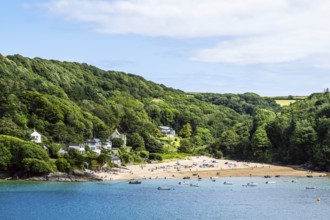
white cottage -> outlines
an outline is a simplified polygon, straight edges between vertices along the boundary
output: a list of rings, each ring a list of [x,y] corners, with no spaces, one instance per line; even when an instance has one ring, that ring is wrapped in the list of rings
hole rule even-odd
[[[68,151],[70,151],[70,149],[75,149],[77,150],[82,154],[86,153],[85,152],[85,148],[84,144],[72,144],[68,146]]]
[[[100,154],[103,147],[105,149],[111,150],[112,146],[112,145],[111,141],[102,142],[101,139],[97,138],[93,138],[95,139],[89,139],[85,141],[85,145],[90,147],[90,149],[96,153]]]
[[[42,135],[39,133],[34,129],[29,131],[28,131],[31,137],[32,137],[32,141],[36,143],[41,143],[42,141]]]
[[[175,136],[176,132],[175,134],[175,130],[167,126],[158,126],[158,128],[164,136],[168,137],[172,137]]]
[[[126,146],[126,135],[122,134],[121,135],[117,129],[115,129],[114,133],[110,135],[109,139],[112,140],[114,138],[119,138],[123,140],[124,142],[124,144],[122,145]]]

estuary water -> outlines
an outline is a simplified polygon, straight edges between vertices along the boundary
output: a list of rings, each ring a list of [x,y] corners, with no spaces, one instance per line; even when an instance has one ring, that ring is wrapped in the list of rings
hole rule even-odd
[[[88,219],[173,219],[227,219],[239,219],[250,220],[263,219],[294,220],[313,219],[330,220],[330,178],[292,178],[284,177],[267,179],[259,177],[245,178],[219,178],[214,182],[209,179],[203,179],[199,182],[195,179],[185,180],[191,183],[199,183],[200,187],[192,187],[188,185],[179,185],[180,179],[142,180],[142,184],[132,185],[126,181],[87,183],[25,182],[0,181],[0,220],[41,219],[77,219],[81,220]],[[173,188],[175,190],[156,190],[160,186]],[[257,183],[257,186],[241,186],[251,182]],[[232,183],[232,185],[224,185],[224,181]],[[271,184],[266,184],[265,181],[276,182]],[[311,187],[316,189],[305,189]]]

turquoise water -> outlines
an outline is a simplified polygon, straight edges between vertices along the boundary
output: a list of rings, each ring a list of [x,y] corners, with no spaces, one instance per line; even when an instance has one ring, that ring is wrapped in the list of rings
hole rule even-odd
[[[277,219],[281,220],[308,219],[330,219],[330,178],[272,178],[268,179],[260,178],[218,178],[215,183],[206,178],[200,181],[200,187],[192,187],[178,184],[179,179],[157,180],[143,180],[142,185],[129,185],[126,181],[116,182],[82,183],[20,182],[0,181],[0,220],[15,219],[129,219],[231,219]],[[252,181],[258,183],[258,187],[245,187],[241,185]],[[156,189],[160,186],[169,186],[176,190],[162,191]],[[309,190],[305,189],[306,186],[315,186],[317,189]],[[223,181],[230,181],[234,185],[224,185]],[[265,184],[266,181],[276,181],[276,184]],[[188,180],[192,183],[196,183],[196,180]],[[321,202],[317,202],[317,198],[321,198]],[[292,183],[293,179],[297,182]]]

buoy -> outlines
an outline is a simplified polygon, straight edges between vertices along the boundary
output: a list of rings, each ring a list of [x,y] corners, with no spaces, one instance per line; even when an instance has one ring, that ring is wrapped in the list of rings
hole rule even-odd
[[[317,198],[317,202],[320,202],[322,200],[319,198]]]

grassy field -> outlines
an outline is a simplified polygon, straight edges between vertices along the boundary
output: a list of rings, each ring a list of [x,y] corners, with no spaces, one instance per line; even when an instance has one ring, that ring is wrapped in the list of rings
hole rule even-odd
[[[296,102],[298,100],[275,100],[276,103],[281,106],[288,106],[292,103]]]

